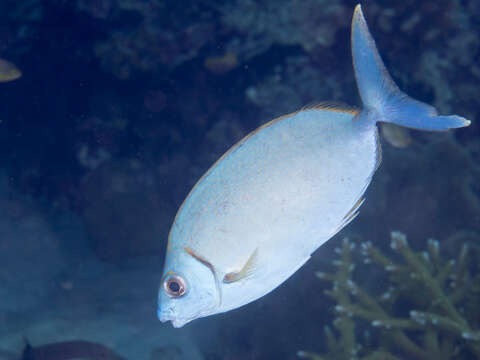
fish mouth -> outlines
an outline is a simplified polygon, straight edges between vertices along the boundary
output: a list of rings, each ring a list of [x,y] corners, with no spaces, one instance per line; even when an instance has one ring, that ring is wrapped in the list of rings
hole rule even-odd
[[[175,316],[173,309],[167,309],[166,311],[162,311],[159,309],[157,313],[158,318],[162,323],[171,322],[174,328],[180,328],[182,327],[189,322],[193,320],[194,319],[181,319]]]
[[[175,320],[171,320],[171,323],[174,328],[179,328],[183,327],[186,323],[190,322],[192,320],[185,320],[173,319]]]

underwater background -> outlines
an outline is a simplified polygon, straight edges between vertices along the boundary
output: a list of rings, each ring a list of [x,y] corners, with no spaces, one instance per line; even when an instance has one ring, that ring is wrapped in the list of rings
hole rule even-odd
[[[191,187],[216,159],[243,136],[265,122],[316,101],[331,101],[360,106],[350,55],[350,23],[355,1],[337,0],[34,0],[0,1],[0,113],[0,360],[131,359],[147,360],[182,359],[228,360],[251,359],[480,359],[480,43],[480,2],[476,0],[362,1],[363,9],[383,60],[398,85],[410,96],[434,105],[443,114],[455,113],[472,120],[472,126],[447,133],[426,133],[382,127],[383,162],[373,179],[358,219],[320,248],[303,268],[272,293],[248,305],[225,314],[199,319],[179,330],[157,321],[156,304],[168,232],[176,211]]]

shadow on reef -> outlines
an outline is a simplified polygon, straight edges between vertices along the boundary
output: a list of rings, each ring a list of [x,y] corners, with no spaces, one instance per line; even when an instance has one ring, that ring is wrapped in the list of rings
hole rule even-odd
[[[112,349],[102,344],[94,342],[81,340],[57,342],[37,346],[33,346],[26,340],[26,344],[20,357],[11,352],[0,350],[0,360],[72,360],[76,359],[91,360],[126,360],[128,359],[120,355]],[[150,360],[184,360],[185,356],[180,348],[174,345],[160,347],[154,348],[151,352]]]
[[[478,249],[472,250],[478,243],[480,235],[475,233],[460,233],[452,240],[464,244],[455,259],[445,261],[441,255],[438,241],[429,238],[427,251],[416,252],[411,249],[404,234],[392,231],[390,244],[394,254],[387,254],[375,247],[369,242],[362,242],[360,247],[363,261],[355,256],[356,244],[345,238],[341,249],[335,249],[341,259],[333,261],[336,271],[332,273],[316,272],[317,277],[332,284],[332,289],[325,292],[337,303],[335,307],[336,317],[333,323],[336,333],[326,326],[324,330],[328,348],[326,354],[316,354],[304,351],[297,352],[300,357],[314,360],[331,359],[345,360],[350,359],[372,360],[377,359],[467,359],[480,357],[480,321],[478,304],[480,304],[480,275],[478,271]],[[383,270],[385,280],[368,282],[372,277],[365,276],[373,265],[377,271]],[[361,279],[355,280],[356,272],[363,272]]]
[[[28,342],[25,348],[22,356],[20,360],[67,360],[74,359],[103,360],[127,360],[123,357],[122,357],[106,346],[92,342],[86,341],[68,341],[64,342],[60,342],[33,347]]]

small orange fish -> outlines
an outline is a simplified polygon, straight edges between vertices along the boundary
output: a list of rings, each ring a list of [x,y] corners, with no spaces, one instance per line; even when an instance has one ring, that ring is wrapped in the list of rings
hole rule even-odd
[[[400,148],[405,148],[409,146],[412,142],[412,138],[408,129],[403,127],[398,126],[394,124],[388,123],[381,123],[381,127],[380,125],[382,135],[389,144],[395,147]]]
[[[238,58],[235,54],[231,53],[227,53],[222,56],[218,56],[210,57],[206,58],[204,62],[204,66],[211,72],[215,74],[223,74],[229,71],[238,66],[239,62]]]
[[[17,66],[10,62],[6,60],[0,58],[0,82],[9,82],[17,79],[21,77],[22,76],[22,72],[21,71]]]

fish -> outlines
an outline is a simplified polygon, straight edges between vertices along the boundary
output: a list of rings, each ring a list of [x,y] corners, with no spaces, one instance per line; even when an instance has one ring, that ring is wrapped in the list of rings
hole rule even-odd
[[[398,88],[389,74],[379,54],[364,17],[361,5],[357,5],[354,11],[351,28],[351,43],[354,73],[363,108],[359,109],[322,104],[301,109],[273,120],[253,131],[231,148],[211,166],[195,185],[179,208],[169,233],[165,261],[158,294],[157,316],[161,322],[171,322],[174,327],[179,328],[195,319],[233,310],[264,296],[280,285],[305,264],[319,247],[355,219],[364,200],[364,194],[382,160],[377,123],[389,123],[408,128],[429,131],[445,131],[470,125],[470,121],[458,115],[440,116],[434,107],[409,97]]]
[[[0,82],[9,82],[17,79],[21,77],[22,73],[20,69],[14,64],[6,60],[0,58]]]
[[[232,53],[226,53],[221,56],[215,56],[209,57],[204,60],[204,67],[212,73],[218,75],[226,73],[235,68],[239,65],[239,61],[237,56]]]
[[[398,148],[405,148],[409,146],[412,142],[412,138],[410,134],[408,129],[404,127],[397,126],[391,123],[382,123],[380,127],[383,138],[391,145]]]

